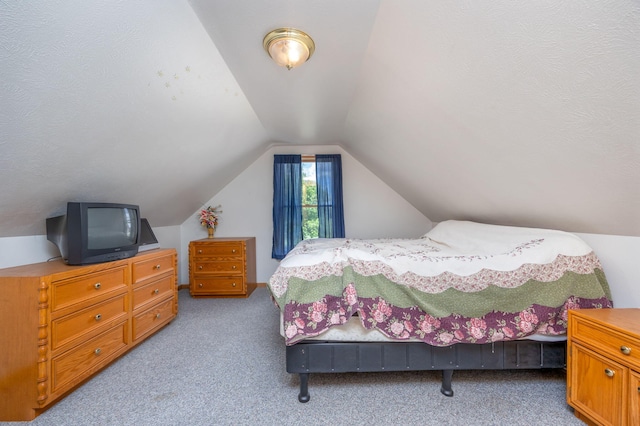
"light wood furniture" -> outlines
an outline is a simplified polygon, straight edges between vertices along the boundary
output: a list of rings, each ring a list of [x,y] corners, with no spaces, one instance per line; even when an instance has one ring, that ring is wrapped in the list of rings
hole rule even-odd
[[[189,270],[190,294],[194,297],[249,297],[256,287],[256,250],[254,236],[245,238],[209,238],[189,242]]]
[[[87,266],[70,266],[58,261],[27,265],[0,270],[0,420],[31,420],[75,387],[168,323],[177,315],[177,258],[175,249],[158,249],[142,253],[132,258]]]
[[[602,425],[623,425],[636,426],[640,425],[640,309],[593,309],[569,311],[568,348],[567,403],[572,406],[577,417],[589,424]]]

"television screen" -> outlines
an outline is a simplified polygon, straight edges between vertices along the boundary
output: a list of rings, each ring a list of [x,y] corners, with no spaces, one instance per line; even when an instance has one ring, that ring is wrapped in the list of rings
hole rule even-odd
[[[115,247],[129,246],[136,244],[136,239],[138,235],[138,221],[135,209],[108,207],[89,207],[87,210],[87,247],[89,250],[98,249],[107,249]]]

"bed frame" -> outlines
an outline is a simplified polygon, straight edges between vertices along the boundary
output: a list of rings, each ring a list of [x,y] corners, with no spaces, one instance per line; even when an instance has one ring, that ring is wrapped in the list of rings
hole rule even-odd
[[[304,341],[286,347],[286,372],[299,374],[300,385],[299,402],[309,402],[308,381],[310,373],[378,372],[387,371],[442,370],[442,381],[441,392],[446,396],[453,396],[451,383],[454,370],[471,370],[486,369],[491,370],[514,369],[546,369],[566,367],[566,342],[544,342],[529,340],[498,342],[486,344],[457,344],[446,347],[437,347],[417,342],[393,342],[387,343],[357,342]]]

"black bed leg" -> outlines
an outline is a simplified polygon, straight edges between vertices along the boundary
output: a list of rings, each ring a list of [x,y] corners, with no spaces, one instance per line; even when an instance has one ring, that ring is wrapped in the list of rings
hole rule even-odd
[[[453,370],[443,370],[442,373],[442,380],[441,393],[446,396],[451,397],[452,397],[454,393],[452,389],[452,378]]]
[[[310,399],[310,395],[308,391],[308,382],[309,374],[307,373],[299,373],[300,383],[300,392],[298,396],[298,398],[299,402],[304,403],[308,402]]]

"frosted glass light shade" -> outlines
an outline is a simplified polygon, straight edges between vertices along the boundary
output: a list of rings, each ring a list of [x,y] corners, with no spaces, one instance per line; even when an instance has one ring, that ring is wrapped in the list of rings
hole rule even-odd
[[[315,49],[315,43],[307,34],[299,30],[291,28],[279,28],[268,33],[263,40],[263,46],[269,55],[278,65],[283,66],[290,70],[307,61],[312,55]]]

